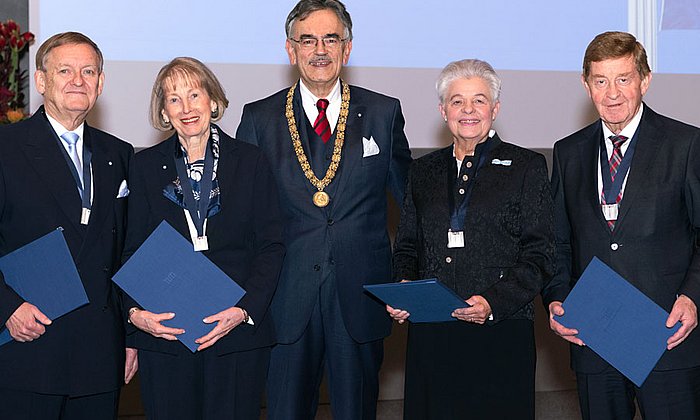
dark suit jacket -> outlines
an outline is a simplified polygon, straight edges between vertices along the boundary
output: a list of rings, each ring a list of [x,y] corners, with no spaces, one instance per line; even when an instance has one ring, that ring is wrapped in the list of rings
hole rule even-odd
[[[447,249],[447,233],[450,226],[450,211],[448,194],[452,194],[450,178],[457,178],[452,146],[429,154],[415,161],[411,167],[394,254],[395,280],[415,280],[435,277],[466,299],[475,294],[482,295],[490,304],[495,319],[486,323],[494,323],[506,319],[534,319],[533,300],[554,273],[554,233],[551,200],[545,159],[542,155],[502,141],[496,135],[492,140],[494,144],[484,166],[477,172],[465,221],[465,247]],[[493,159],[512,160],[510,166],[492,164]]]
[[[0,254],[5,254],[59,227],[63,227],[66,240],[79,272],[90,303],[54,321],[39,339],[26,343],[12,342],[0,348],[0,387],[55,394],[81,395],[117,390],[123,382],[124,354],[124,333],[117,295],[113,290],[111,278],[118,266],[125,230],[126,198],[117,198],[120,183],[127,179],[133,151],[131,146],[104,132],[85,125],[84,142],[91,145],[94,194],[90,219],[88,227],[80,226],[81,200],[67,162],[62,154],[58,140],[41,107],[30,119],[0,128]],[[0,319],[2,326],[23,301],[3,280],[0,284]]]
[[[363,292],[363,285],[391,281],[391,251],[387,228],[387,188],[398,202],[402,200],[406,173],[411,159],[407,141],[403,131],[404,121],[399,101],[358,87],[351,86],[349,112],[339,172],[329,187],[331,202],[327,208],[318,208],[312,202],[312,195],[316,190],[305,177],[295,156],[285,114],[287,88],[269,97],[245,106],[237,135],[240,139],[259,145],[273,164],[273,169],[279,189],[285,222],[285,241],[287,253],[272,308],[279,343],[293,343],[299,338],[307,324],[318,296],[323,265],[331,264],[334,268],[343,319],[350,335],[358,342],[366,342],[382,338],[390,333],[391,323],[383,306]],[[300,132],[308,125],[297,86],[294,98],[294,112]],[[374,139],[380,150],[379,154],[363,158],[363,137]],[[308,139],[301,133],[301,140],[308,155]]]
[[[272,345],[274,340],[272,321],[268,315],[269,304],[275,289],[284,254],[281,219],[277,191],[268,162],[258,148],[231,138],[220,130],[220,153],[217,176],[221,193],[220,198],[221,211],[207,220],[207,233],[209,250],[202,253],[247,291],[237,306],[246,309],[255,325],[241,324],[210,348],[219,354],[252,349]],[[125,259],[135,252],[152,231],[164,220],[168,222],[186,238],[191,240],[184,210],[163,195],[163,188],[177,178],[174,157],[180,142],[175,134],[161,143],[137,154],[129,204],[129,223],[125,253]],[[128,339],[129,344],[137,348],[175,354],[191,353],[183,344],[158,338],[131,327]],[[126,297],[125,307],[138,306],[134,301]]]
[[[638,140],[620,207],[620,213],[613,233],[607,226],[600,209],[597,168],[602,135],[602,123],[598,121],[560,141],[555,144],[552,183],[554,197],[557,240],[557,274],[543,294],[545,303],[564,300],[594,255],[599,258],[667,311],[671,310],[678,294],[685,294],[698,305],[700,301],[700,258],[696,244],[697,230],[700,224],[700,129],[679,122],[660,115],[644,105],[643,115],[637,131]],[[675,369],[700,365],[700,335],[696,329],[680,346],[664,354],[657,366],[660,370]],[[588,348],[572,346],[572,368],[587,373],[600,372],[607,364]]]

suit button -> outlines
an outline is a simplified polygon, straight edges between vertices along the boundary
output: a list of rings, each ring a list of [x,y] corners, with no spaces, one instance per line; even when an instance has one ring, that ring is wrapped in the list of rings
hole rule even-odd
[[[465,194],[465,190],[462,188],[460,188],[458,192],[462,195]]]
[[[331,226],[334,224],[334,220],[332,219],[328,219],[327,222],[328,225]]]
[[[452,258],[448,256],[448,257],[445,258],[446,263],[448,263],[448,264],[452,262]]]
[[[611,250],[615,251],[618,250],[619,246],[620,245],[616,243],[612,243],[610,246]]]
[[[472,166],[472,162],[471,161],[467,161],[466,163],[466,167],[469,168],[473,167]]]
[[[314,270],[315,271],[319,271],[321,267],[319,266],[321,265],[316,264],[316,266],[315,264],[313,268]]]
[[[467,174],[465,174],[462,176],[462,180],[464,181],[468,181],[469,178]]]

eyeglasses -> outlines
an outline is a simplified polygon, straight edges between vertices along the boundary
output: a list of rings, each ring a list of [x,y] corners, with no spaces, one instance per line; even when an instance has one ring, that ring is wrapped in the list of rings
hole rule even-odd
[[[320,39],[326,49],[335,49],[339,47],[343,42],[347,41],[347,38],[341,38],[336,35],[331,35],[320,38]],[[303,36],[298,40],[292,38],[288,38],[292,41],[297,43],[304,49],[308,50],[316,48],[318,44],[319,38],[310,36]]]

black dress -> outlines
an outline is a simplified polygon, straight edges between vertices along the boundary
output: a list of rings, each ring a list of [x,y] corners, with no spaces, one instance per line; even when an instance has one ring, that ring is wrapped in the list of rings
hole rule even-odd
[[[532,301],[552,275],[554,268],[554,241],[551,197],[545,160],[542,155],[501,141],[496,135],[478,146],[474,157],[466,157],[459,174],[451,147],[427,155],[415,161],[411,169],[394,254],[395,280],[436,277],[466,300],[473,295],[482,295],[491,307],[494,317],[482,326],[461,321],[410,325],[407,351],[404,414],[405,419],[534,419],[534,393],[535,349],[533,327],[534,310]],[[447,232],[450,227],[451,207],[458,206],[465,195],[469,198],[464,224],[464,248],[447,248]]]

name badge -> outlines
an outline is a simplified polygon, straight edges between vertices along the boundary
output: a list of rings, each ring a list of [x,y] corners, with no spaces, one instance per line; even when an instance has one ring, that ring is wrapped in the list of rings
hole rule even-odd
[[[448,231],[448,241],[447,248],[464,248],[464,231]]]
[[[618,216],[619,207],[617,203],[613,204],[603,204],[601,205],[603,214],[607,222],[608,221],[613,221],[617,220]]]
[[[86,208],[82,208],[81,219],[81,224],[84,225],[88,225],[91,211],[91,209]]]
[[[194,244],[194,250],[197,252],[203,251],[207,251],[209,249],[208,244],[207,236],[202,236],[200,237],[196,237],[195,236],[193,246]]]

